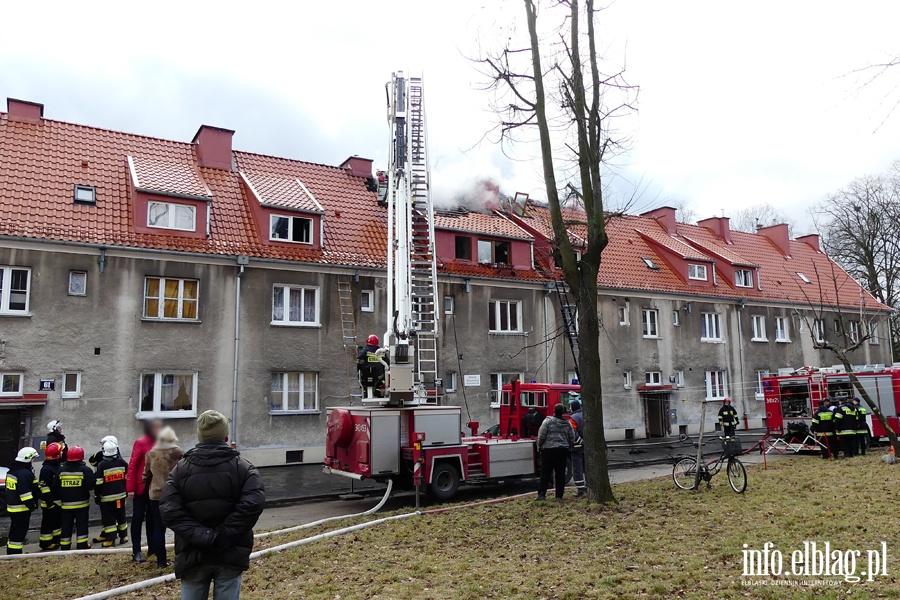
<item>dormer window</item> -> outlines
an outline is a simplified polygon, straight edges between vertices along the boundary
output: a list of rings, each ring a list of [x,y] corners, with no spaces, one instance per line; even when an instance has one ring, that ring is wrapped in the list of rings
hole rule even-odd
[[[478,240],[477,244],[478,254],[478,262],[490,264],[510,264],[510,243],[506,242],[485,240]]]
[[[296,243],[309,244],[313,244],[313,220],[309,218],[299,217],[293,217],[281,215],[270,215],[270,240]]]
[[[707,269],[707,265],[697,264],[688,264],[688,278],[692,280],[701,280],[705,281],[708,280]]]
[[[738,287],[743,287],[748,288],[753,287],[753,281],[752,272],[749,270],[736,270],[735,275],[735,285]]]
[[[153,201],[148,202],[148,215],[147,226],[153,228],[171,229],[175,230],[192,232],[196,230],[196,207],[191,205],[185,205],[172,203]]]
[[[92,205],[96,204],[96,190],[93,186],[77,185],[74,188],[74,202],[77,204],[85,204]]]

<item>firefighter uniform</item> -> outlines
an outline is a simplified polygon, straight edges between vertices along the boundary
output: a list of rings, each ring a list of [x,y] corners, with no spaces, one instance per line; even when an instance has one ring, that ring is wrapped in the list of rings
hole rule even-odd
[[[865,455],[868,443],[869,430],[867,420],[867,408],[860,404],[858,398],[854,400],[854,407],[857,413],[856,439],[857,445],[857,449],[859,454]]]
[[[385,367],[382,361],[389,362],[388,357],[379,357],[377,353],[379,349],[377,339],[374,335],[369,337],[374,339],[375,344],[369,343],[359,351],[357,358],[357,367],[360,384],[364,391],[368,388],[373,388],[374,397],[379,398],[384,397],[385,393]]]
[[[90,549],[90,540],[88,530],[88,526],[90,499],[90,493],[95,484],[95,475],[83,460],[83,450],[77,447],[71,447],[68,452],[69,461],[64,464],[60,469],[56,479],[59,490],[62,511],[61,528],[61,550],[71,549],[71,540],[74,527],[76,535],[77,549]],[[71,460],[79,456],[81,460]],[[78,448],[80,453],[73,452]]]
[[[103,546],[113,546],[117,533],[123,544],[127,539],[127,526],[125,510],[126,492],[126,478],[127,464],[119,455],[105,458],[97,465],[95,487],[95,500],[100,506],[102,525],[102,534],[93,541],[102,542]]]
[[[38,500],[36,496],[39,492],[38,484],[31,463],[33,456],[27,462],[18,460],[22,456],[22,452],[13,463],[6,476],[6,490],[7,512],[10,517],[10,526],[7,544],[7,554],[22,554],[30,521],[32,511],[36,509]]]
[[[40,471],[39,482],[41,497],[40,504],[42,511],[42,517],[40,531],[39,543],[42,550],[51,550],[59,547],[61,535],[61,512],[58,488],[56,486],[56,479],[60,466],[60,459],[51,460],[46,458]]]
[[[821,445],[821,452],[823,460],[831,458],[834,444],[834,425],[835,423],[834,414],[831,410],[828,403],[822,401],[812,419],[812,431],[815,432],[817,440]]]
[[[841,444],[845,457],[850,457],[856,455],[857,438],[856,434],[857,424],[857,411],[849,401],[845,401],[834,414],[842,416],[836,420],[836,432],[840,438]]]
[[[738,414],[735,408],[730,403],[730,399],[725,399],[723,404],[718,413],[718,419],[723,429],[725,437],[733,437],[739,423]]]

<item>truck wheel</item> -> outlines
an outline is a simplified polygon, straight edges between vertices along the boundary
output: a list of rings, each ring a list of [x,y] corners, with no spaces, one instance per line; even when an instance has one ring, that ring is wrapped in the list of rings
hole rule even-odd
[[[459,473],[455,467],[446,463],[437,463],[434,467],[432,474],[432,481],[429,485],[430,493],[437,499],[443,501],[448,500],[454,496],[458,491],[460,480]]]

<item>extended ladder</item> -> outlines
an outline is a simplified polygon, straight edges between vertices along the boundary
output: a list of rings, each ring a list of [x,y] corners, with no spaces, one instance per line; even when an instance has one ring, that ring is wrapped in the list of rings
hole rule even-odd
[[[438,323],[437,318],[437,276],[434,243],[434,220],[433,205],[430,198],[430,174],[427,153],[427,145],[422,78],[412,77],[409,81],[409,155],[411,199],[412,204],[410,250],[410,277],[413,325],[416,332],[416,356],[418,380],[428,392],[428,403],[437,403],[438,397],[436,382],[438,375],[437,352]]]
[[[564,281],[556,280],[554,284],[560,306],[560,310],[566,334],[574,363],[574,368],[576,375],[580,382],[580,373],[579,369],[577,335],[578,331],[577,318],[577,307],[570,299],[568,286]]]
[[[344,354],[348,391],[348,397],[352,403],[353,397],[361,397],[360,393],[354,393],[354,390],[358,390],[358,380],[356,374],[356,360],[358,351],[353,302],[351,280],[349,275],[340,275],[337,281],[341,316],[342,332],[342,345]]]

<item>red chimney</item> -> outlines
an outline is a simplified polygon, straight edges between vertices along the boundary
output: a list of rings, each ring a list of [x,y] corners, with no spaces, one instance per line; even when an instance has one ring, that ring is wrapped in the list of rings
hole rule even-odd
[[[192,141],[197,147],[197,152],[200,166],[204,167],[227,170],[232,170],[232,138],[235,131],[217,127],[202,125],[198,130]]]
[[[757,228],[757,234],[765,237],[786,257],[791,257],[789,228],[787,224],[782,223],[766,227]]]
[[[820,238],[819,234],[809,234],[804,236],[796,238],[796,240],[804,243],[811,247],[814,251],[820,252]]]
[[[723,240],[728,244],[732,244],[730,225],[729,226],[730,220],[728,217],[713,217],[699,221],[697,224],[710,230],[718,237]]]
[[[345,160],[341,165],[341,167],[347,170],[352,176],[368,178],[372,176],[372,168],[373,160],[364,158],[354,155]]]
[[[10,121],[32,123],[36,124],[40,123],[43,116],[44,104],[10,98],[7,98],[7,107],[8,117]]]
[[[656,219],[659,224],[664,228],[669,235],[676,235],[676,209],[672,207],[664,206],[651,211],[645,212],[640,216],[650,217]]]

